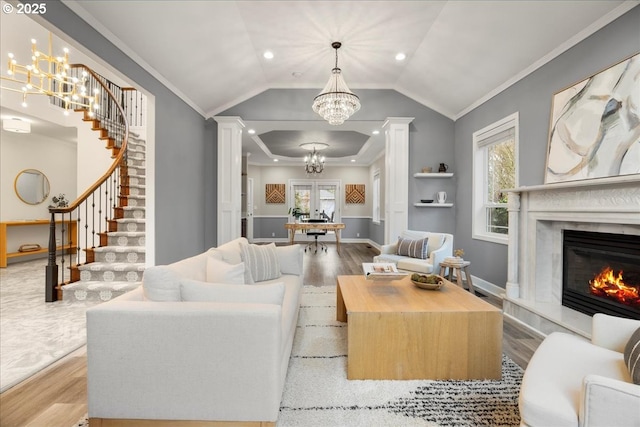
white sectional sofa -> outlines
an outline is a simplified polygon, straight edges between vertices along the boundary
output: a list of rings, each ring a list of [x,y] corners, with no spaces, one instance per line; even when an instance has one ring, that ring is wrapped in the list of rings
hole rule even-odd
[[[380,255],[374,257],[374,262],[384,262],[395,263],[398,269],[408,271],[426,274],[439,274],[440,268],[440,263],[447,257],[451,257],[453,252],[453,235],[444,233],[440,233],[411,230],[405,230],[399,237],[406,239],[418,240],[428,238],[427,251],[427,258],[423,259],[401,255],[397,255],[397,242],[382,246]]]
[[[640,426],[640,385],[634,384],[623,359],[623,352],[634,331],[640,327],[640,321],[615,317],[597,313],[592,320],[592,341],[568,333],[555,332],[546,337],[534,354],[525,370],[519,397],[519,407],[522,427],[636,427]]]
[[[119,422],[131,427],[147,425],[149,419],[159,426],[180,426],[182,422],[191,420],[204,421],[203,425],[228,425],[257,426],[274,425],[277,418],[296,326],[302,292],[303,254],[300,246],[273,247],[277,259],[259,259],[258,267],[266,270],[275,268],[279,277],[251,284],[240,284],[253,281],[246,261],[242,267],[241,245],[249,245],[245,239],[238,239],[201,254],[167,266],[152,267],[146,271],[140,288],[87,311],[88,413],[91,425],[106,425],[110,422]],[[217,284],[206,282],[212,277],[227,278],[232,284]]]

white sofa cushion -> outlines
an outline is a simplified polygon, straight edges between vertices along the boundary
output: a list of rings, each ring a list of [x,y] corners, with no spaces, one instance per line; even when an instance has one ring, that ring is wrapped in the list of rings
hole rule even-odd
[[[250,272],[250,275],[245,275],[245,283],[252,283],[275,279],[280,277],[281,273],[278,258],[275,249],[275,243],[267,245],[240,244],[242,261],[245,263],[245,269]]]
[[[156,301],[180,301],[180,291],[177,284],[182,278],[172,267],[166,266],[155,266],[145,269],[143,276],[143,294],[145,300]]]
[[[244,263],[234,264],[230,264],[213,256],[207,257],[206,274],[206,281],[213,283],[244,284],[245,272],[245,267]]]
[[[227,303],[249,303],[282,305],[285,291],[285,286],[282,282],[259,285],[238,285],[202,282],[190,280],[181,280],[180,287],[180,292],[182,301],[214,302]]]

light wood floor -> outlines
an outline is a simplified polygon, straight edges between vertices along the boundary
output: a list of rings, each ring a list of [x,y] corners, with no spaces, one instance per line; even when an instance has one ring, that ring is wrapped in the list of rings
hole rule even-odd
[[[86,376],[86,348],[83,347],[25,381],[0,394],[0,427],[69,427],[87,411]],[[304,284],[313,286],[335,285],[337,275],[361,274],[361,262],[369,262],[378,251],[366,244],[342,244],[340,257],[335,250],[335,244],[329,243],[327,253],[318,251],[316,255],[312,251],[305,254]],[[524,368],[542,339],[511,319],[504,317],[503,352]],[[501,308],[501,299],[486,295],[487,301]]]

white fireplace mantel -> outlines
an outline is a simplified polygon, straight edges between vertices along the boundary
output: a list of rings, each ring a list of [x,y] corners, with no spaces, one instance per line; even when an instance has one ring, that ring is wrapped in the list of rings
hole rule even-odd
[[[523,187],[509,190],[509,229],[508,274],[504,312],[545,334],[555,331],[570,331],[590,338],[591,332],[591,317],[562,306],[561,302],[562,282],[562,232],[566,229],[635,235],[640,236],[640,175],[628,175],[626,176]]]

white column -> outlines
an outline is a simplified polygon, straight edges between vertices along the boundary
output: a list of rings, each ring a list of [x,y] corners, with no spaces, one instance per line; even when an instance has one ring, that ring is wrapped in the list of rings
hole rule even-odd
[[[218,124],[217,144],[218,168],[217,201],[218,205],[217,214],[217,242],[218,246],[241,236],[241,214],[242,146],[242,130],[245,126],[240,117],[223,117],[219,116],[214,118]]]
[[[520,193],[516,192],[508,192],[508,210],[509,214],[508,223],[508,270],[506,288],[506,296],[510,298],[519,298],[520,294],[520,288],[518,276],[519,272],[518,268],[519,256],[519,231]]]
[[[385,131],[385,244],[396,241],[400,233],[408,228],[408,188],[409,138],[409,125],[414,118],[398,117],[389,117],[382,126]]]

